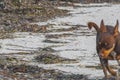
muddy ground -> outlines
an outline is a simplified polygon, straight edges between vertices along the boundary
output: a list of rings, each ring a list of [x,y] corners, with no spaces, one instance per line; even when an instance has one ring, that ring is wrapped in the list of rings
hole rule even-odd
[[[84,14],[91,13],[84,10],[80,12],[74,12],[74,10],[86,8],[90,8],[89,7],[89,6],[82,5],[65,5],[64,7],[59,6],[59,9],[54,8],[49,3],[50,7],[45,7],[45,11],[48,11],[47,14],[43,15],[44,11],[43,10],[42,14],[36,15],[31,15],[32,14],[29,10],[25,13],[25,17],[22,13],[19,12],[19,16],[14,12],[16,11],[11,10],[11,12],[7,12],[7,11],[0,13],[1,14],[3,18],[1,18],[0,25],[2,26],[0,30],[1,30],[0,35],[0,79],[3,80],[107,80],[104,77],[95,48],[95,38],[96,34],[95,30],[91,31],[87,28],[87,25],[81,24],[76,24],[68,22],[67,23],[65,19],[63,18],[68,18],[68,21],[74,16],[78,14]],[[99,10],[103,7],[110,7],[110,5],[106,4],[104,5],[94,5],[90,6],[92,8],[101,8],[97,10]],[[31,9],[37,9],[36,13],[33,11],[34,14],[38,14],[39,10],[38,9],[44,10],[44,8],[42,4],[42,9],[39,5],[39,8],[34,5]],[[112,66],[116,71],[116,65],[118,64],[113,64]],[[110,79],[108,80],[115,80],[115,77],[110,77]],[[48,14],[49,10],[48,9],[52,10],[53,11],[49,14]],[[59,24],[59,20],[60,18],[61,22]],[[44,3],[44,4],[48,4],[48,2]],[[22,10],[24,12],[23,8],[20,11]],[[31,16],[28,16],[29,13]],[[12,19],[17,19],[18,20],[14,20]],[[52,15],[50,14],[54,14],[54,16]],[[74,21],[77,22],[79,21]],[[18,25],[20,26],[15,26]]]
[[[81,74],[74,74],[55,69],[45,69],[36,65],[30,65],[29,63],[35,64],[34,63],[44,64],[48,64],[65,63],[78,62],[74,59],[71,59],[60,57],[61,56],[50,54],[56,51],[50,47],[41,48],[34,50],[28,50],[24,51],[13,48],[12,52],[4,52],[3,47],[4,42],[1,42],[0,49],[1,49],[0,62],[0,79],[3,80],[74,80],[87,79],[87,77],[85,77]],[[41,3],[41,5],[34,4],[30,6],[31,5],[27,6],[23,5],[22,7],[14,6],[16,5],[10,6],[13,4],[11,3],[10,2],[8,6],[7,4],[7,8],[3,10],[0,10],[1,19],[0,22],[1,29],[0,30],[0,39],[3,40],[19,38],[21,37],[13,34],[15,34],[18,32],[29,32],[28,35],[32,35],[37,33],[33,33],[31,32],[43,33],[42,35],[45,33],[52,32],[55,30],[47,30],[46,27],[50,27],[52,25],[46,24],[48,25],[44,25],[30,24],[32,23],[40,21],[46,21],[53,18],[63,16],[68,15],[67,12],[69,11],[65,10],[62,10],[55,8],[56,4],[52,5],[52,3],[50,2],[44,1],[39,3]],[[57,38],[64,36],[65,35],[43,35],[47,38],[51,38],[54,36],[59,37]],[[47,39],[42,42],[47,43],[59,43],[59,41],[54,42],[56,41],[47,40]],[[22,56],[26,59],[25,56],[32,56],[32,58],[30,58],[30,60],[23,60]],[[56,32],[60,31],[60,32],[64,30],[65,29],[60,29],[62,30],[57,30]],[[14,43],[13,45],[9,44],[11,45],[9,46],[18,45]],[[66,31],[69,31],[71,29],[66,29]],[[17,51],[19,52],[16,52]]]

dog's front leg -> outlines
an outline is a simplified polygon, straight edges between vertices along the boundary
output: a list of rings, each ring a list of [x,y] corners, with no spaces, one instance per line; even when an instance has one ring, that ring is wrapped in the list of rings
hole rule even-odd
[[[108,71],[111,75],[116,76],[118,74],[112,69],[111,69],[108,63],[108,60],[107,59],[103,60],[105,61],[105,65]]]
[[[106,78],[108,78],[107,71],[107,70],[104,64],[104,60],[100,58],[99,57],[100,61],[104,74]]]

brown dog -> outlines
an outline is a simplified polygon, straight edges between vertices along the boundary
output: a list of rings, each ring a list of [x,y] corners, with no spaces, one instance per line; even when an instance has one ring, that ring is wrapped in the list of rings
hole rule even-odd
[[[93,26],[95,28],[97,32],[96,41],[96,49],[101,63],[101,67],[102,66],[105,77],[108,77],[107,73],[107,69],[110,74],[111,72],[111,75],[115,76],[118,74],[113,70],[111,69],[108,63],[108,60],[112,60],[114,59],[119,60],[120,58],[120,35],[118,29],[118,25],[119,27],[118,19],[116,24],[115,27],[107,25],[104,25],[104,23],[102,19],[100,26],[100,27],[99,29],[98,25],[93,22],[88,22],[88,26],[90,30]],[[111,52],[115,52],[117,54],[113,56],[114,53]]]

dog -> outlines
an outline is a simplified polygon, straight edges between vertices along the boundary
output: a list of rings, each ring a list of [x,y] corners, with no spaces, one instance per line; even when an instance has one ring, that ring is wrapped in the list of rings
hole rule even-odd
[[[88,22],[88,27],[90,30],[93,26],[97,32],[96,39],[96,47],[97,53],[99,57],[100,61],[105,77],[107,78],[109,77],[107,71],[107,69],[109,73],[113,76],[117,76],[117,72],[112,69],[109,65],[108,60],[112,60],[116,59],[118,62],[119,63],[120,63],[119,59],[120,61],[120,34],[118,28],[119,28],[119,24],[118,19],[115,26],[115,27],[108,25],[104,25],[104,21],[102,20],[101,19],[100,27],[98,27],[98,25],[96,23],[92,22]]]

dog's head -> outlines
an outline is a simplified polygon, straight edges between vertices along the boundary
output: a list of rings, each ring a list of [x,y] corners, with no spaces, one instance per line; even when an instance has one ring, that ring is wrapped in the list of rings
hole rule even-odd
[[[110,27],[109,26],[105,26],[103,20],[102,20],[100,25],[99,34],[97,41],[98,53],[100,57],[104,59],[107,58],[110,53],[114,50],[115,46],[116,42],[115,44],[116,40],[116,36],[117,37],[119,33],[118,28],[119,24],[117,19],[117,22],[115,26],[112,30],[112,33],[109,32],[111,31],[107,31],[110,29],[106,29]]]

